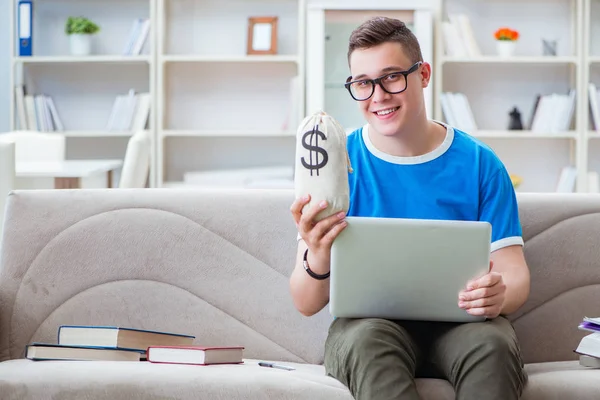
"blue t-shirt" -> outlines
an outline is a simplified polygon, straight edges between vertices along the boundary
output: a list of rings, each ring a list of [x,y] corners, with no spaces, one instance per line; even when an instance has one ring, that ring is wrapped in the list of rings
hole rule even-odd
[[[492,225],[492,251],[511,245],[523,245],[522,234],[515,193],[508,173],[503,164],[489,147],[466,133],[448,126],[445,141],[430,153],[414,157],[397,157],[381,152],[370,142],[367,125],[348,135],[347,149],[354,172],[349,174],[350,202],[348,216],[486,221]]]

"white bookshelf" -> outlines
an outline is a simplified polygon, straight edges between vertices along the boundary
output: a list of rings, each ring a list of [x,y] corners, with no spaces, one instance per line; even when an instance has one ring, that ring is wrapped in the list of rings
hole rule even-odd
[[[570,64],[577,65],[579,62],[579,58],[574,56],[557,56],[553,57],[537,56],[516,56],[509,58],[500,57],[495,55],[486,55],[484,56],[480,56],[465,58],[459,58],[444,56],[441,59],[441,64],[484,64],[488,65],[492,64],[511,65],[518,64],[541,65],[545,65],[549,64],[554,65],[558,65],[562,64],[566,65]]]
[[[11,0],[11,129],[19,128],[13,87],[24,83],[27,92],[51,94],[66,129],[68,158],[122,158],[131,132],[105,130],[115,97],[131,89],[151,94],[151,112],[147,127],[154,139],[151,186],[179,187],[186,173],[220,169],[292,166],[298,121],[316,107],[345,118],[345,127],[362,123],[353,103],[341,85],[347,66],[342,56],[332,62],[331,50],[344,54],[347,38],[335,31],[334,40],[324,40],[336,17],[380,13],[400,14],[417,30],[427,59],[433,64],[433,80],[426,94],[429,116],[445,121],[440,101],[443,92],[461,92],[468,98],[477,127],[468,132],[493,147],[511,172],[524,178],[520,191],[554,191],[563,166],[572,165],[577,169],[577,191],[587,192],[587,171],[600,171],[600,133],[593,130],[590,121],[588,83],[593,81],[600,89],[600,41],[590,39],[600,35],[600,0],[528,0],[511,2],[470,0],[379,0],[368,3],[358,0],[47,0],[34,2],[34,56],[18,57],[15,33],[17,0]],[[576,89],[576,107],[570,126],[560,131],[533,131],[528,127],[537,94],[567,93],[569,89]],[[449,12],[468,15],[481,55],[454,57],[445,54],[443,33],[439,26]],[[99,24],[102,29],[95,42],[95,54],[84,57],[69,56],[64,24],[69,15],[85,15]],[[278,16],[278,55],[246,55],[248,18],[252,16]],[[150,18],[150,36],[140,56],[121,55],[134,18]],[[511,26],[521,34],[516,54],[509,58],[498,57],[492,33],[500,26]],[[290,79],[297,76],[301,82],[295,97],[298,103],[297,114],[285,126],[291,94]],[[509,113],[515,105],[520,110],[525,130],[508,130]],[[541,38],[559,38],[557,56],[543,56]],[[427,16],[430,9],[435,13],[433,21]]]
[[[576,191],[586,191],[588,149],[592,141],[587,140],[587,126],[585,110],[587,106],[585,69],[600,58],[587,58],[584,49],[584,11],[588,0],[526,0],[508,3],[497,0],[484,1],[470,0],[439,0],[436,37],[436,55],[434,69],[437,73],[434,114],[435,119],[446,120],[440,100],[444,92],[461,92],[467,97],[477,128],[468,132],[490,146],[497,153],[511,173],[524,178],[518,191],[544,192],[555,191],[563,168],[568,165],[575,166],[577,173]],[[575,89],[575,106],[570,124],[566,129],[558,128],[551,131],[531,131],[530,124],[537,95],[565,94]],[[469,19],[480,54],[452,57],[446,52],[442,22],[449,20],[448,15],[465,14]],[[514,56],[502,57],[497,54],[493,35],[496,29],[507,26],[521,33]],[[524,130],[509,130],[509,114],[514,106],[520,111]],[[542,39],[558,40],[557,54],[553,56],[543,54]]]
[[[296,76],[303,82],[304,73],[303,54],[305,0],[225,0],[217,2],[210,0],[157,0],[157,92],[157,186],[178,187],[187,173],[240,168],[292,166],[294,161],[296,127],[303,115],[304,86],[300,84],[296,96],[298,107],[293,119],[286,122],[291,94],[291,79]],[[277,55],[247,55],[248,18],[274,15],[278,18]]]
[[[87,56],[17,56],[13,58],[13,64],[33,64],[92,64],[96,63],[109,64],[131,64],[140,63],[144,64],[151,63],[151,57],[147,55],[135,56],[103,55],[91,55]]]
[[[131,132],[127,130],[108,130],[108,121],[117,95],[126,95],[132,88],[136,93],[150,93],[150,112],[145,129],[154,132],[155,72],[156,68],[154,44],[156,0],[46,0],[33,2],[33,19],[32,56],[19,56],[17,31],[18,23],[18,0],[10,0],[11,53],[10,58],[10,130],[22,129],[14,87],[23,85],[25,94],[34,95],[44,94],[52,98],[64,129],[51,132],[67,136],[66,158],[71,159],[123,159]],[[100,26],[100,30],[93,38],[92,54],[85,56],[72,56],[69,50],[69,38],[65,33],[65,24],[69,16],[85,16]],[[133,23],[136,18],[148,18],[151,23],[149,34],[139,55],[123,55]],[[150,182],[155,180],[155,168],[150,170]],[[39,128],[26,126],[34,130]]]
[[[596,38],[600,37],[600,0],[584,0],[584,21],[583,26],[584,34],[583,49],[585,62],[582,71],[585,83],[585,102],[587,106],[583,109],[584,131],[586,137],[585,162],[588,172],[600,173],[600,139],[600,131],[595,129],[592,123],[592,119],[590,107],[590,95],[587,85],[591,83],[595,84],[597,89],[600,89],[600,43]]]

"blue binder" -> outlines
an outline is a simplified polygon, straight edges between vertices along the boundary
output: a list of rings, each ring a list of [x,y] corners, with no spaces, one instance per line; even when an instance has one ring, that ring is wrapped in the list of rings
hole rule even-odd
[[[33,28],[32,24],[33,14],[33,7],[32,0],[20,0],[18,4],[18,24],[19,56],[32,56],[32,38]]]

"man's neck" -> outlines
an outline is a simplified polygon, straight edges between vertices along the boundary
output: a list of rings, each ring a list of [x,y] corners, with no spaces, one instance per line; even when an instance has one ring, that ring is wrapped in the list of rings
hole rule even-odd
[[[370,130],[369,136],[372,143],[377,149],[392,156],[403,157],[409,157],[420,156],[429,153],[439,146],[444,141],[446,134],[446,129],[439,124],[424,118],[416,121],[410,126],[405,127],[394,136],[384,136]]]

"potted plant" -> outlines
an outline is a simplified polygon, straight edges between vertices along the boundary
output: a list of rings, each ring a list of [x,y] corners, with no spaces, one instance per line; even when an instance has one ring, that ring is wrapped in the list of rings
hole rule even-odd
[[[68,36],[69,34],[70,42],[70,50],[72,55],[82,56],[91,54],[91,44],[92,35],[96,34],[100,29],[98,25],[84,17],[69,17],[65,26],[65,31]]]
[[[497,30],[494,35],[496,42],[496,47],[498,55],[502,57],[508,57],[513,56],[516,48],[516,43],[519,37],[519,32],[515,30],[511,29],[507,27],[502,27]]]

